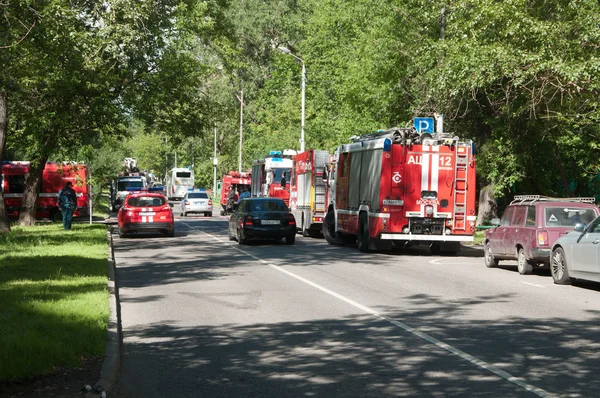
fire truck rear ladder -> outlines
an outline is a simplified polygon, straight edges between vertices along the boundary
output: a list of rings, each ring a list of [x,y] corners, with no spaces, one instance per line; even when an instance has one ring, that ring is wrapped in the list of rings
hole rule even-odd
[[[459,152],[457,147],[456,156],[456,162],[454,184],[454,203],[453,226],[453,231],[466,231],[466,214],[467,186],[468,182],[467,179],[468,157],[469,147],[463,147],[465,152]]]

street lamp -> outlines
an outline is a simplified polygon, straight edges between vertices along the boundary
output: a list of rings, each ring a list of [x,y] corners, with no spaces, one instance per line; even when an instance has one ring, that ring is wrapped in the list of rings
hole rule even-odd
[[[301,108],[302,106],[301,115],[301,132],[300,145],[301,143],[300,151],[303,152],[305,151],[305,136],[304,132],[305,118],[305,91],[306,73],[305,64],[302,58],[299,57],[292,53],[288,48],[279,45],[278,49],[282,52],[286,54],[290,55],[301,62],[302,68],[302,97]]]

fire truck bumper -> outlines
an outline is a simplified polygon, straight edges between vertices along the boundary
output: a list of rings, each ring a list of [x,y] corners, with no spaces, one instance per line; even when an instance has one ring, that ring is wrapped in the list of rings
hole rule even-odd
[[[475,237],[468,235],[418,235],[395,233],[397,234],[381,234],[380,239],[385,240],[393,240],[416,241],[456,241],[460,242],[467,241],[473,241]]]

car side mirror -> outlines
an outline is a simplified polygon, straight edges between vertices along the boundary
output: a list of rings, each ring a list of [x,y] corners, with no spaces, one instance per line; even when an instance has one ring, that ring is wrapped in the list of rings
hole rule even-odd
[[[497,226],[495,227],[500,226],[500,219],[498,218],[493,218],[491,221],[491,225],[495,226]]]
[[[577,232],[583,232],[585,229],[585,224],[581,223],[577,223],[574,227],[574,231]]]

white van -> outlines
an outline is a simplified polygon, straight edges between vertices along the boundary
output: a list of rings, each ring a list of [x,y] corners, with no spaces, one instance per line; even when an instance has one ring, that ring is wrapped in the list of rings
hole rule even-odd
[[[166,189],[166,193],[167,197],[171,200],[181,200],[185,195],[188,189],[194,189],[194,173],[192,170],[185,168],[173,168],[169,173],[167,177]]]

